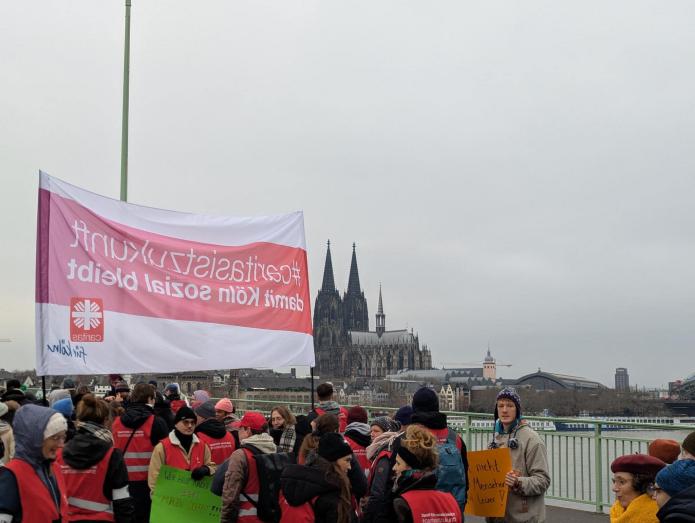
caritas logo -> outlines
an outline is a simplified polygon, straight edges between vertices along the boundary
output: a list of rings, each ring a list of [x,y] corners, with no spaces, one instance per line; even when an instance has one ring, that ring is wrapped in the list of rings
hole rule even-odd
[[[90,298],[72,297],[70,304],[70,340],[74,342],[103,342],[104,338],[104,322],[103,303],[101,299],[95,298]]]

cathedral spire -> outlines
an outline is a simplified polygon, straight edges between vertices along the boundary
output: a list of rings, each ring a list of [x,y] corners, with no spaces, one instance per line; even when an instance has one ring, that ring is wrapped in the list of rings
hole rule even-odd
[[[385,315],[383,311],[383,307],[382,294],[381,284],[380,283],[378,306],[378,310],[376,316],[376,331],[379,337],[385,332]]]
[[[361,293],[361,289],[357,264],[356,255],[356,246],[353,242],[353,247],[351,264],[348,283],[347,294],[351,294],[358,295]]]
[[[334,291],[336,290],[333,271],[331,255],[330,248],[330,240],[328,240],[327,245],[327,250],[324,269],[323,280],[321,290],[324,291]]]

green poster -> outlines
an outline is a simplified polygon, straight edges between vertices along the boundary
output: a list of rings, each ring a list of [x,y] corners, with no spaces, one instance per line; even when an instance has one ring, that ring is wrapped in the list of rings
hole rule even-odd
[[[155,523],[175,523],[179,522],[218,523],[220,519],[221,507],[221,498],[210,492],[211,477],[206,477],[199,481],[192,480],[189,471],[182,470],[162,465],[152,500],[150,522]]]

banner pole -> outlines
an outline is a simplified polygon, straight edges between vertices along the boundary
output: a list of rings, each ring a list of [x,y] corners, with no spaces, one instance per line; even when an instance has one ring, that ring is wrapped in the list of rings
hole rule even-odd
[[[129,79],[130,57],[130,30],[131,8],[131,0],[125,0],[125,33],[124,56],[123,87],[122,122],[121,168],[120,189],[120,199],[127,202],[128,176],[128,126],[129,104]]]
[[[46,392],[46,385],[45,376],[42,376],[42,390],[43,396],[42,401],[45,406],[48,406],[48,404]]]
[[[315,391],[314,384],[314,367],[310,367],[311,387],[311,410],[313,411],[315,407],[314,394],[315,396],[314,389]]]

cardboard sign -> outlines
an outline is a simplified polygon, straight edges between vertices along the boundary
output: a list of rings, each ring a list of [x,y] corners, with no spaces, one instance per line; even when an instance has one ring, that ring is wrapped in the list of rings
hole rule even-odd
[[[186,523],[194,521],[198,523],[219,523],[222,503],[221,498],[215,495],[210,491],[211,477],[206,477],[198,481],[192,480],[190,471],[182,470],[162,465],[152,500],[150,519],[151,523]]]
[[[467,455],[469,464],[468,474],[469,478],[469,486],[468,497],[465,512],[467,514],[486,517],[504,517],[509,489],[505,483],[505,475],[512,470],[511,452],[507,447],[498,449],[477,451],[469,451]]]

